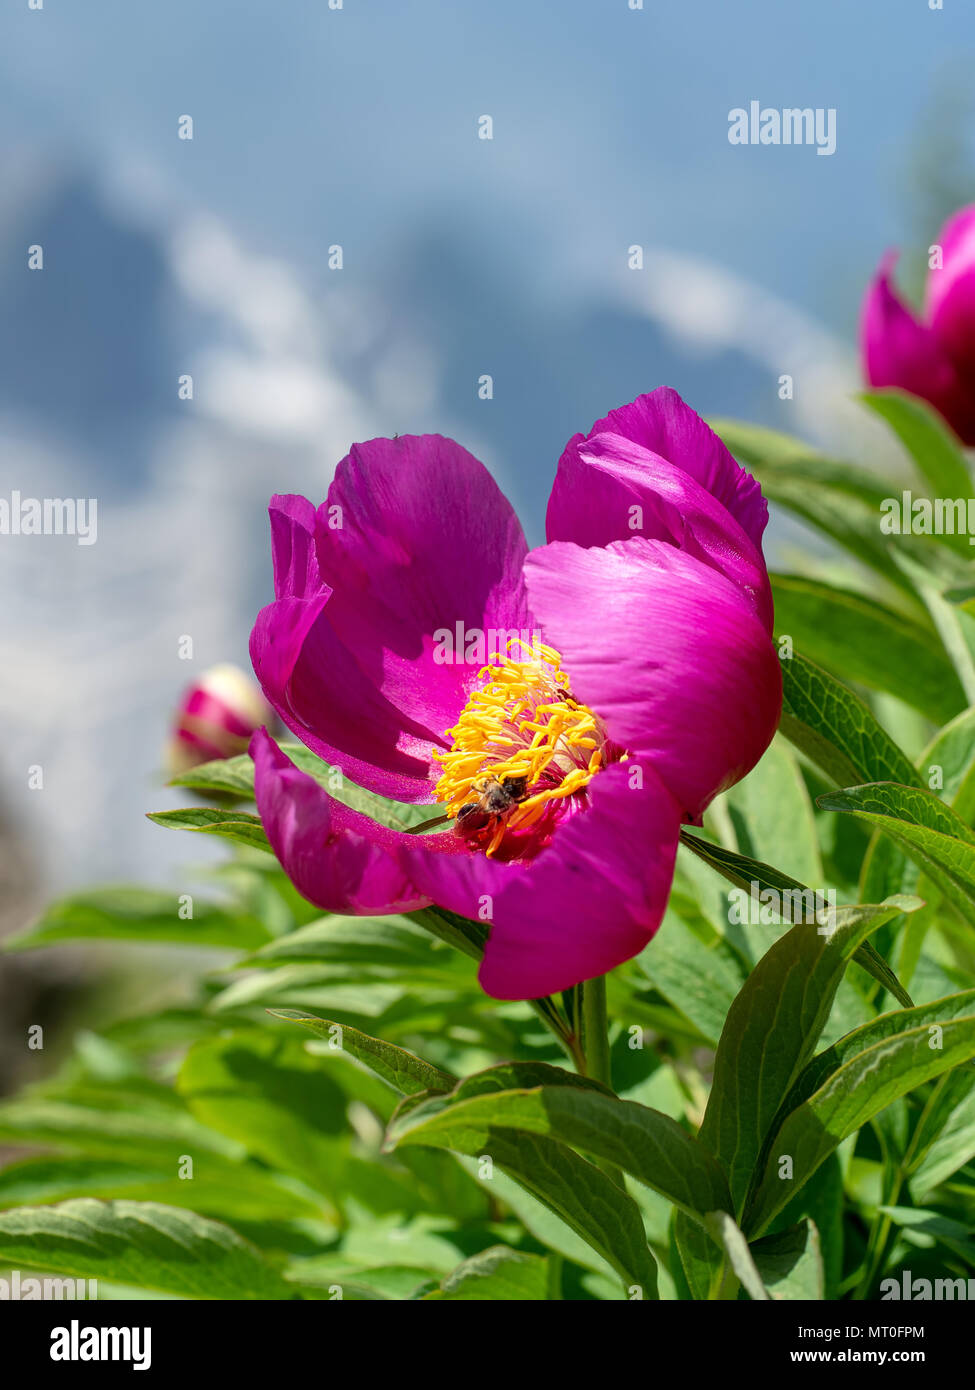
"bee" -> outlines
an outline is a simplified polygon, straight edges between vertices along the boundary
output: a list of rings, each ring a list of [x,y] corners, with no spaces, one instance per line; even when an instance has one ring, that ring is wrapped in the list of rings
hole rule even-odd
[[[453,828],[454,834],[466,840],[477,840],[494,837],[513,808],[528,796],[528,779],[524,777],[500,779],[490,773],[475,780],[470,789],[477,798],[462,805],[457,812]],[[408,833],[417,834],[445,824],[449,817],[441,816],[410,828]]]
[[[509,778],[502,781],[491,774],[478,779],[472,785],[472,791],[478,794],[477,799],[466,803],[458,810],[454,828],[454,834],[466,839],[479,836],[484,832],[497,830],[500,822],[508,816],[513,808],[527,797],[527,778]]]

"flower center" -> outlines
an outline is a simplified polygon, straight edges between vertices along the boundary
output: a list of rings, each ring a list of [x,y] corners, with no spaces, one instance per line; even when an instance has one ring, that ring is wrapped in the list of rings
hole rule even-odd
[[[455,726],[446,732],[453,742],[449,750],[432,754],[444,769],[434,791],[459,833],[490,855],[496,852],[509,831],[542,830],[556,808],[564,810],[585,800],[577,796],[608,761],[616,761],[623,753],[609,743],[601,718],[574,698],[559,653],[546,645],[514,639],[508,645],[509,654],[479,672],[480,687],[472,692]],[[510,654],[517,646],[519,659]]]

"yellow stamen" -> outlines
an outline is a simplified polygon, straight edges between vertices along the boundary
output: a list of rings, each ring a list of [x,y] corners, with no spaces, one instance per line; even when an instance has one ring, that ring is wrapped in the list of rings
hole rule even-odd
[[[549,805],[580,792],[602,768],[606,735],[600,718],[572,696],[570,681],[562,669],[560,653],[542,643],[528,644],[516,637],[508,643],[508,654],[480,670],[479,679],[487,683],[471,693],[455,727],[446,731],[453,743],[448,751],[433,753],[444,769],[434,791],[438,799],[446,803],[447,817],[455,818],[462,806],[478,799],[487,775],[503,782],[524,778],[529,792],[494,828],[485,853],[494,854],[508,830],[538,823]],[[517,660],[512,653],[516,646],[522,648]]]

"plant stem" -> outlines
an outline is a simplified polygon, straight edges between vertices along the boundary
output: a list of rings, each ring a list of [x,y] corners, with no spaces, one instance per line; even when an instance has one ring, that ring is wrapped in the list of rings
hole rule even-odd
[[[581,1052],[584,1060],[584,1074],[594,1080],[599,1081],[612,1089],[605,975],[581,983],[577,988],[581,996],[579,1012]]]
[[[577,1043],[570,1023],[567,1027],[554,1001],[548,997],[528,1001],[531,1008],[559,1042],[572,1062],[578,1067],[580,1061]]]
[[[883,1202],[884,1206],[896,1206],[904,1183],[910,1175],[913,1165],[918,1161],[917,1148],[927,1119],[948,1078],[944,1075],[935,1084],[915,1125],[903,1157],[899,1159],[894,1155],[889,1155],[889,1164],[892,1171],[891,1180]],[[864,1270],[862,1278],[852,1295],[854,1300],[869,1300],[874,1286],[884,1269],[893,1222],[891,1215],[878,1213],[871,1228],[864,1260]]]
[[[562,1256],[553,1251],[549,1251],[547,1269],[547,1299],[552,1300],[561,1300],[563,1296],[562,1289],[562,1283],[563,1261]]]
[[[580,1070],[583,1075],[600,1082],[612,1090],[611,1063],[609,1041],[605,975],[582,982],[576,988],[576,1004],[575,1015],[578,1022],[577,1037],[580,1055]],[[597,1165],[604,1173],[625,1190],[625,1182],[622,1172],[612,1164],[605,1161],[596,1160]]]

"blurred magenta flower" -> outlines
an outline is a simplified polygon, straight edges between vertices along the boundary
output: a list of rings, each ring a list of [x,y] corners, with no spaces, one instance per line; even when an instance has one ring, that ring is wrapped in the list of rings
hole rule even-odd
[[[207,761],[229,758],[247,751],[249,740],[254,731],[274,720],[274,714],[251,677],[235,665],[227,663],[208,668],[185,692],[178,706],[166,759],[170,772],[178,774]]]
[[[752,769],[773,736],[781,709],[781,672],[771,635],[772,601],[760,544],[768,512],[758,485],[676,392],[664,387],[607,416],[565,447],[547,510],[548,544],[529,552],[518,519],[486,469],[460,445],[440,436],[385,438],[352,447],[318,512],[302,496],[275,497],[270,508],[276,598],[259,615],[251,637],[251,656],[263,690],[285,723],[307,746],[363,788],[406,803],[437,803],[452,827],[429,835],[390,830],[330,796],[319,782],[295,767],[264,730],[252,739],[258,809],[274,851],[300,892],[326,910],[359,914],[392,913],[434,904],[491,925],[480,981],[495,998],[526,999],[554,993],[611,969],[640,951],[658,927],[668,899],[680,826],[698,820],[713,797]]]
[[[942,254],[942,266],[928,271],[923,319],[918,319],[897,295],[891,284],[897,253],[888,252],[866,294],[861,315],[861,345],[865,376],[873,387],[898,387],[931,403],[967,445],[975,445],[975,204],[958,211],[944,226],[938,241]]]

